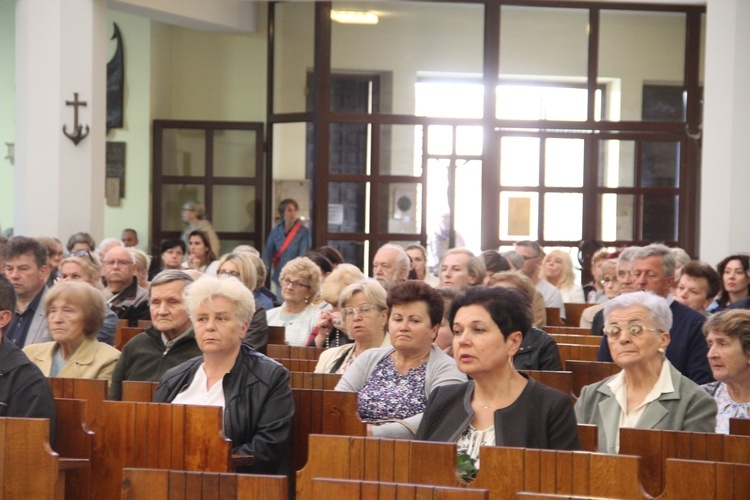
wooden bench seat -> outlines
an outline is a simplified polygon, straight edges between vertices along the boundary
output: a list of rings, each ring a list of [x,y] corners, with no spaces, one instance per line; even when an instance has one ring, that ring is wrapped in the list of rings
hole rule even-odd
[[[664,493],[657,498],[661,500],[715,500],[744,499],[748,498],[750,491],[750,465],[746,464],[668,459],[665,465],[666,487]]]
[[[595,361],[599,347],[594,345],[568,344],[560,343],[562,344],[558,344],[558,349],[563,367],[564,370],[568,370],[567,365],[567,360]]]
[[[589,328],[585,328],[574,326],[560,326],[548,325],[542,328],[546,333],[551,334],[583,335],[591,336],[591,331]],[[594,336],[600,339],[602,337]]]
[[[621,428],[620,433],[620,453],[641,457],[642,465],[640,478],[644,488],[650,495],[657,496],[664,490],[666,479],[666,462],[668,458],[750,464],[750,437],[705,433],[700,433],[645,429]]]
[[[324,498],[330,496],[337,498],[354,499],[388,499],[409,500],[476,500],[489,499],[489,492],[485,490],[468,490],[464,488],[406,484],[372,481],[335,479],[315,478],[312,482],[312,494],[314,498]]]
[[[750,436],[750,419],[731,418],[729,427],[730,431],[730,434],[735,435]]]
[[[121,491],[121,500],[185,500],[195,498],[230,500],[249,500],[259,498],[270,500],[287,500],[287,478],[282,476],[199,472],[191,472],[175,470],[163,470],[132,468],[125,468],[123,472]]]
[[[293,372],[314,372],[318,362],[318,360],[314,360],[291,358],[273,358],[278,362],[290,371]]]

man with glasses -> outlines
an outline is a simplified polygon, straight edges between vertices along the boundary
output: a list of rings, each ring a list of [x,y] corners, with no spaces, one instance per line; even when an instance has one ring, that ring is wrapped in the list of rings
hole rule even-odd
[[[707,358],[707,344],[702,333],[702,326],[706,319],[704,315],[676,301],[670,293],[674,279],[675,257],[671,249],[661,244],[652,244],[638,249],[633,255],[631,269],[633,285],[637,291],[647,291],[667,299],[673,319],[672,326],[669,332],[671,340],[666,349],[666,358],[685,376],[700,385],[712,381],[713,377]],[[603,337],[597,358],[600,361],[612,362],[607,339]]]
[[[137,326],[138,320],[150,320],[148,297],[148,292],[138,285],[137,278],[135,274],[135,259],[129,250],[121,246],[115,247],[108,251],[104,259],[104,276],[107,281],[107,291],[113,295],[106,304],[115,312],[120,319],[127,319],[130,326]]]
[[[113,400],[122,400],[122,381],[158,381],[167,370],[202,354],[195,339],[193,328],[183,297],[184,288],[194,281],[187,273],[177,270],[165,270],[156,276],[150,285],[149,294],[150,313],[153,324],[129,341],[124,347],[113,374],[110,387],[109,398]]]
[[[14,313],[4,332],[5,337],[19,348],[36,343],[47,342],[52,340],[46,321],[46,312],[43,298],[47,289],[46,284],[49,274],[47,248],[38,239],[21,236],[14,236],[4,248],[5,273],[13,285],[17,298],[17,305]]]
[[[564,322],[566,315],[563,299],[559,289],[542,278],[540,271],[544,255],[544,252],[537,241],[523,240],[515,244],[515,252],[524,257],[524,263],[520,271],[528,277],[542,295],[544,299],[545,307],[550,308],[560,308],[560,317]]]

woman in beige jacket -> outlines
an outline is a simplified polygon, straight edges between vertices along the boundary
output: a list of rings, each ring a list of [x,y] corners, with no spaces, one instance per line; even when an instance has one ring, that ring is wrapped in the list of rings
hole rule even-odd
[[[25,346],[24,351],[31,361],[39,367],[45,376],[67,378],[82,378],[110,380],[120,353],[117,349],[96,340],[96,336],[102,326],[106,309],[103,298],[100,292],[86,283],[70,281],[57,284],[45,294],[46,318],[53,341]]]

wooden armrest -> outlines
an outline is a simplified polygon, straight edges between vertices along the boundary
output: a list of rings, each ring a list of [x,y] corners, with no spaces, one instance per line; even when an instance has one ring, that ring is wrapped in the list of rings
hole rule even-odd
[[[235,468],[238,467],[252,465],[254,462],[254,458],[252,455],[248,455],[232,454],[232,464]]]
[[[69,458],[60,458],[58,464],[58,469],[62,471],[85,467],[89,465],[89,459]]]

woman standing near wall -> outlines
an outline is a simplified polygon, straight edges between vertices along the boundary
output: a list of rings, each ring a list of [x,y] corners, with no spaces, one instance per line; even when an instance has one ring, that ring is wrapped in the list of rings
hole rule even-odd
[[[311,250],[311,235],[309,229],[305,227],[299,217],[299,206],[296,200],[290,198],[280,201],[278,211],[282,221],[272,229],[267,239],[263,254],[263,260],[274,284],[277,295],[281,288],[279,282],[279,276],[282,268],[292,259],[303,256]]]

